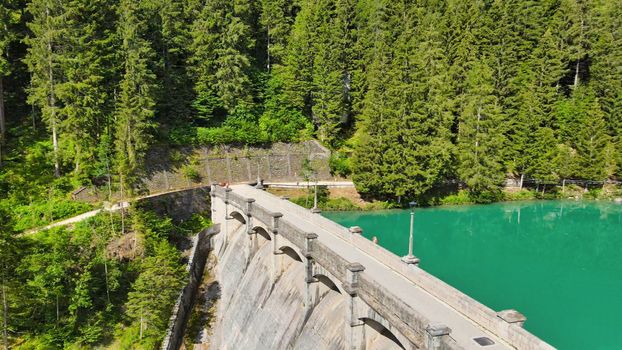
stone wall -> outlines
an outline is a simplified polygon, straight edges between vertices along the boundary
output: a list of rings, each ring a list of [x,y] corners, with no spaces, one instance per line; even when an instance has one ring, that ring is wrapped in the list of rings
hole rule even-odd
[[[226,182],[230,183],[253,182],[259,177],[267,181],[304,181],[303,163],[308,160],[318,180],[333,180],[329,166],[330,151],[314,140],[300,143],[277,143],[264,147],[219,146],[207,147],[190,147],[172,150],[159,147],[152,148],[147,155],[145,163],[145,176],[135,190],[136,194],[157,194],[178,189],[206,186],[212,183]],[[95,202],[107,200],[109,195],[107,188],[103,182],[100,188],[92,186],[83,189],[72,197],[77,200],[87,202]],[[122,201],[119,191],[112,194],[112,201]],[[197,176],[187,176],[191,173]]]
[[[142,198],[137,201],[137,207],[152,210],[158,215],[171,217],[177,222],[187,220],[195,213],[205,213],[209,211],[210,207],[210,188],[206,185],[178,191],[148,196]]]
[[[196,299],[197,290],[202,280],[209,250],[211,249],[210,240],[212,236],[220,231],[220,227],[215,225],[197,234],[193,239],[193,246],[186,270],[189,272],[188,280],[177,300],[170,319],[168,329],[162,345],[162,350],[175,350],[179,349],[182,343],[186,324],[191,313]]]
[[[248,182],[253,182],[259,177],[267,181],[302,181],[304,177],[303,163],[308,159],[319,180],[332,179],[328,163],[330,152],[314,140],[296,144],[276,143],[268,147],[240,147],[226,146],[191,148],[172,151],[152,150],[147,158],[147,176],[144,180],[142,186],[148,193],[157,193],[172,189],[195,186],[199,184],[207,184],[225,182],[231,183]],[[189,177],[190,172],[195,175]]]

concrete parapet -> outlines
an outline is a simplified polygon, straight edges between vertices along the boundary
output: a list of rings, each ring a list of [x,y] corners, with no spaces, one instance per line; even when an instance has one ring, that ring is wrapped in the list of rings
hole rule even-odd
[[[450,334],[452,329],[443,324],[431,324],[426,327],[427,341],[427,346],[428,350],[441,350],[442,344],[442,337]]]
[[[504,310],[497,313],[497,316],[506,322],[510,324],[513,324],[522,327],[527,318],[521,313],[513,309],[508,309],[510,310]]]

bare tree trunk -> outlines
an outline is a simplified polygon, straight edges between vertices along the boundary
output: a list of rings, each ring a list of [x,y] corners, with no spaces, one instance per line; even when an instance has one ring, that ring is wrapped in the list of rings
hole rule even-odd
[[[5,350],[9,350],[8,335],[8,303],[6,293],[6,286],[4,278],[3,277],[2,286],[3,310],[3,341]]]
[[[524,189],[523,188],[524,176],[524,172],[522,175],[521,173],[520,184],[520,190]]]
[[[266,49],[267,57],[267,69],[269,73],[271,70],[271,57],[270,52],[271,48],[270,35],[270,25],[268,25],[267,30],[267,51]]]
[[[104,256],[105,277],[106,288],[106,292],[108,304],[110,304],[110,298],[109,287],[108,274],[107,263]]]
[[[580,61],[578,58],[575,67],[575,68],[574,87],[576,88],[578,86],[579,82],[579,73]]]
[[[123,176],[124,175],[120,174],[120,186],[121,198],[120,202],[121,222],[121,234],[124,235],[125,233],[125,222],[124,193],[124,187]]]
[[[142,341],[143,335],[143,322],[142,309],[141,307],[141,311],[140,326],[140,332],[139,339],[141,339]]]
[[[3,152],[3,146],[6,140],[6,122],[5,115],[4,98],[3,83],[3,79],[4,78],[0,77],[0,166],[2,166]]]
[[[53,65],[51,55],[52,49],[52,45],[49,40],[47,44],[48,54],[48,76],[50,88],[49,103],[50,108],[52,114],[50,118],[51,121],[52,135],[55,169],[54,173],[56,177],[60,177],[59,154],[58,139],[57,134],[56,105],[55,107],[56,100],[54,88],[54,82]],[[46,13],[49,17],[49,9],[46,9]]]
[[[60,318],[59,301],[59,296],[57,293],[56,298],[56,320],[58,324]]]
[[[579,52],[577,56],[577,59],[575,67],[574,88],[578,87],[579,83],[580,63],[580,59],[581,47],[580,45],[579,47]],[[584,21],[582,17],[581,22],[580,32],[580,36],[581,40],[583,38],[584,26]],[[581,41],[580,44],[581,45]]]

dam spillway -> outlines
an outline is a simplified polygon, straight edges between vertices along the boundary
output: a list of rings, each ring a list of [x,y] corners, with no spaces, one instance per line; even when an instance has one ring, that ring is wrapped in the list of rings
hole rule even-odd
[[[217,321],[209,340],[210,348],[228,349],[467,349],[553,349],[549,345],[522,329],[520,319],[512,320],[513,313],[496,313],[430,275],[416,266],[407,265],[396,256],[371,243],[356,233],[284,200],[248,186],[240,185],[227,189],[217,186],[212,187],[212,219],[221,225],[221,233],[214,237],[213,249],[218,261],[214,272],[221,286],[221,296],[217,310]]]

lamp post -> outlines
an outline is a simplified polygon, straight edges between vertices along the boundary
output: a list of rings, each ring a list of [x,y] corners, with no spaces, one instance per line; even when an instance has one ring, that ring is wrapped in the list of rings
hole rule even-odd
[[[314,174],[317,176],[315,176],[314,195],[314,204],[312,209],[311,210],[312,213],[320,213],[321,211],[318,207],[318,185],[317,174]]]
[[[417,202],[413,201],[409,203],[410,209],[410,223],[409,242],[409,246],[408,255],[402,257],[402,261],[403,261],[408,264],[418,264],[420,260],[415,256],[413,254],[413,238],[414,216],[414,209],[417,204]]]

